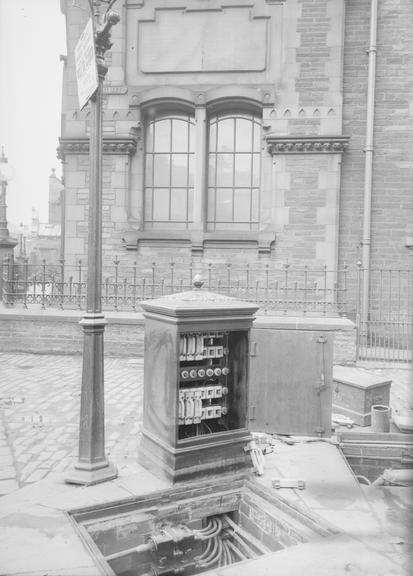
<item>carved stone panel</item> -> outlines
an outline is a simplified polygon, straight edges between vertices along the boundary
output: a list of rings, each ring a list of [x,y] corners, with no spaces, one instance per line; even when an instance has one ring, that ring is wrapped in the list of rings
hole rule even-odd
[[[267,67],[268,35],[269,18],[264,16],[255,17],[250,6],[234,6],[205,12],[195,11],[156,9],[153,20],[142,20],[138,22],[138,69],[143,73],[235,72],[264,72]]]

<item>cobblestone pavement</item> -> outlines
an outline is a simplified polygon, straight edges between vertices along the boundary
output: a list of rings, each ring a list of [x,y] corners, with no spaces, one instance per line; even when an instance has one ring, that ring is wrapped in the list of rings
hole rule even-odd
[[[77,456],[82,362],[82,356],[41,355],[18,353],[0,353],[0,495],[10,492],[26,484],[35,482],[43,478],[51,471],[62,472],[74,462]],[[106,428],[106,453],[119,466],[136,463],[139,436],[139,428],[142,417],[143,360],[138,358],[105,358],[105,406]],[[412,387],[408,367],[365,365],[376,373],[388,376],[393,379],[391,404],[395,408],[412,407]]]
[[[8,353],[0,353],[0,494],[8,493],[28,483],[36,482],[44,477],[51,471],[62,472],[75,461],[78,449],[78,441],[82,356],[60,356]],[[106,453],[119,465],[136,462],[139,426],[142,417],[143,359],[105,358],[105,397]]]

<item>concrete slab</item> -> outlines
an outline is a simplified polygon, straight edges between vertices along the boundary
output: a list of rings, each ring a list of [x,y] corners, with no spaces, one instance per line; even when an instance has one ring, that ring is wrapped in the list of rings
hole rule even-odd
[[[334,576],[400,576],[408,573],[390,559],[383,555],[374,553],[361,543],[350,538],[336,537],[327,542],[302,544],[298,547],[293,547],[285,549],[254,561],[245,562],[209,572],[207,576],[273,576],[277,574],[284,576]]]
[[[100,573],[94,561],[85,548],[65,514],[50,507],[32,504],[10,513],[2,517],[0,530],[2,546],[0,565],[0,570],[2,574],[34,573],[38,572],[50,574],[57,571],[60,575],[63,569],[67,574],[86,574],[90,576],[96,576]]]
[[[137,465],[133,468],[129,467],[121,468],[119,478],[113,481],[88,487],[65,484],[63,474],[51,474],[47,479],[26,487],[0,500],[0,541],[4,550],[0,555],[0,573],[10,575],[22,573],[29,574],[55,574],[72,576],[95,576],[102,573],[81,541],[66,511],[94,505],[102,505],[115,501],[126,500],[134,496],[145,494],[168,486],[153,476],[147,471]]]
[[[340,532],[338,536],[323,539],[319,544],[311,543],[289,548],[252,562],[246,562],[213,571],[209,574],[232,576],[265,576],[278,572],[286,576],[309,574],[335,576],[353,574],[368,576],[399,576],[408,574],[407,564],[408,558],[400,549],[397,518],[392,533],[385,530],[385,521],[391,507],[390,499],[375,493],[382,512],[377,513],[335,446],[322,442],[306,443],[298,439],[299,443],[292,446],[279,443],[274,448],[276,452],[265,457],[266,468],[264,476],[256,480],[266,486],[270,486],[273,477],[297,477],[306,481],[306,490],[282,489],[274,492],[312,514],[317,515]],[[4,497],[0,501],[0,540],[6,548],[6,554],[0,555],[0,572],[11,576],[23,572],[30,574],[48,574],[94,576],[101,573],[76,533],[66,511],[96,505],[102,505],[167,488],[168,484],[152,476],[148,471],[136,466],[127,465],[121,469],[119,478],[108,483],[87,487],[65,485],[62,475],[52,474],[44,480]],[[398,498],[406,508],[411,507],[411,500],[405,496]]]
[[[334,514],[334,525],[341,530],[353,533],[356,524],[352,515],[356,514],[360,525],[358,529],[369,533],[380,528],[370,510],[359,485],[337,447],[321,441],[308,443],[304,440],[297,439],[297,444],[290,446],[280,443],[275,446],[275,453],[266,456],[266,475],[257,481],[271,487],[271,478],[278,477],[296,478],[305,481],[306,486],[305,490],[280,489],[279,493],[284,498],[298,500],[307,508],[315,512],[329,522]]]

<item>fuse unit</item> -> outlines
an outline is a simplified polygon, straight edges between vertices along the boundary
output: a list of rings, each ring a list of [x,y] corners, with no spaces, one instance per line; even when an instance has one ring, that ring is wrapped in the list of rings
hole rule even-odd
[[[228,333],[218,332],[211,332],[203,334],[181,334],[179,342],[179,399],[178,410],[179,438],[186,438],[203,434],[228,430],[228,416],[230,371],[229,362]]]
[[[174,482],[196,476],[233,470],[246,466],[248,461],[244,447],[250,439],[247,416],[248,398],[249,335],[256,306],[227,297],[200,290],[189,291],[142,303],[145,321],[144,398],[142,437],[139,455],[140,462],[150,470]]]

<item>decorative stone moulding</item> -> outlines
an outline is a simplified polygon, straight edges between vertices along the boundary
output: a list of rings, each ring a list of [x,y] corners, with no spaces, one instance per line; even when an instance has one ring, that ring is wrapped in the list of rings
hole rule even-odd
[[[105,137],[103,140],[103,154],[123,154],[132,155],[136,152],[138,136],[130,136],[128,137]],[[57,157],[60,159],[64,159],[67,154],[89,154],[89,138],[82,137],[78,138],[59,138],[59,146],[57,149]]]
[[[139,250],[141,243],[148,243],[153,245],[162,244],[166,246],[170,246],[179,243],[190,246],[192,254],[203,254],[206,247],[217,247],[223,249],[233,246],[239,249],[243,247],[253,247],[257,249],[259,254],[269,254],[276,241],[276,237],[275,232],[240,233],[198,232],[194,232],[184,231],[180,232],[174,231],[163,232],[159,231],[137,231],[126,235],[128,237],[122,239],[122,243],[126,250]]]
[[[349,136],[278,136],[270,134],[266,136],[267,150],[271,155],[280,154],[303,154],[308,153],[310,154],[319,153],[342,154],[348,146]]]
[[[207,90],[192,90],[188,88],[165,86],[159,86],[155,88],[143,89],[132,88],[128,93],[129,99],[129,105],[131,109],[138,107],[151,105],[155,102],[161,103],[178,102],[194,107],[199,106],[214,107],[221,101],[246,102],[260,106],[273,106],[275,101],[275,90],[271,85],[263,84],[258,87],[252,88],[248,86],[238,84],[217,87]]]

